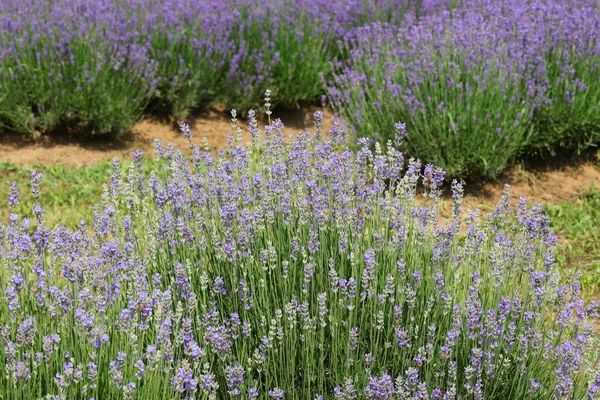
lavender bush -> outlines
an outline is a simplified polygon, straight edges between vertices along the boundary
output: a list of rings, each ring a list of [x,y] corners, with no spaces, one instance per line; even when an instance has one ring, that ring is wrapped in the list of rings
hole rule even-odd
[[[90,133],[107,132],[121,133],[129,128],[141,114],[155,88],[156,65],[148,55],[146,49],[133,41],[136,32],[128,32],[124,23],[125,15],[104,2],[94,2],[94,5],[74,4],[70,7],[61,7],[61,3],[54,4],[34,1],[9,1],[0,3],[0,126],[21,132],[31,133],[37,130],[44,132],[65,123],[71,126],[90,128]],[[112,25],[105,24],[104,18],[114,21]]]
[[[132,168],[123,172],[119,161],[88,226],[84,220],[78,230],[45,227],[43,206],[35,205],[30,216],[13,215],[0,229],[1,288],[5,296],[0,303],[0,366],[0,397],[15,399],[195,399],[494,399],[595,399],[600,394],[599,335],[592,324],[598,319],[598,302],[583,303],[576,273],[565,279],[555,270],[553,252],[556,239],[540,206],[529,207],[523,197],[513,212],[508,187],[495,211],[484,217],[479,210],[462,212],[462,184],[452,182],[454,209],[449,218],[439,216],[443,170],[403,156],[390,142],[385,148],[361,138],[357,154],[347,149],[347,126],[337,122],[326,136],[321,129],[322,113],[315,113],[315,130],[286,139],[279,119],[260,130],[250,111],[252,143],[244,147],[234,118],[228,147],[216,156],[191,143],[191,159],[170,145],[156,142],[158,169],[147,171],[141,152],[134,152]],[[42,174],[33,172],[32,196],[39,199]],[[10,205],[18,205],[21,194],[15,184],[8,195]],[[182,125],[183,134],[192,141],[189,127]]]
[[[494,176],[504,169],[507,163],[523,152],[549,154],[558,146],[579,149],[600,140],[600,85],[597,78],[600,72],[600,16],[596,0],[556,1],[466,1],[452,10],[425,16],[417,23],[407,22],[401,26],[374,24],[356,29],[346,37],[344,46],[350,54],[348,61],[338,68],[328,90],[331,101],[361,133],[386,139],[394,136],[390,126],[399,121],[406,121],[408,134],[404,144],[406,153],[437,163],[453,176],[477,175]]]
[[[400,22],[405,12],[417,8],[429,12],[445,5],[445,0],[423,2],[411,0],[354,0],[350,1],[300,0],[271,0],[259,3],[248,0],[215,1],[169,0],[105,0],[99,1],[61,0],[48,3],[35,0],[7,0],[0,3],[0,126],[22,132],[49,131],[61,124],[89,129],[93,133],[121,132],[128,129],[150,102],[153,108],[165,111],[177,118],[186,115],[191,108],[209,101],[221,101],[245,111],[257,103],[267,87],[274,88],[274,98],[281,102],[291,104],[319,99],[323,92],[320,74],[330,75],[329,61],[338,54],[337,41],[350,29],[372,21]]]

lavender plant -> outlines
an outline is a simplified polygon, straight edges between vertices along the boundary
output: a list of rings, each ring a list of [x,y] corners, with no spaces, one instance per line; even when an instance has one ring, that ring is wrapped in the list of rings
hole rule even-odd
[[[140,33],[128,28],[128,12],[108,2],[58,2],[51,4],[33,1],[17,2],[8,1],[0,4],[0,36],[2,44],[0,48],[0,126],[21,132],[48,131],[66,122],[70,126],[87,128],[90,133],[122,132],[128,130],[143,111],[156,86],[155,80],[156,68],[155,62],[148,56],[147,49],[136,40]]]
[[[150,0],[105,1],[63,0],[47,3],[31,0],[8,0],[0,3],[0,127],[27,133],[50,131],[60,125],[79,126],[93,133],[119,133],[130,127],[151,102],[152,110],[166,112],[178,119],[186,115],[193,107],[212,101],[221,101],[245,111],[258,104],[265,89],[273,86],[277,101],[295,105],[300,102],[318,100],[323,91],[320,75],[330,76],[329,61],[337,55],[337,41],[350,29],[365,23],[379,20],[398,23],[407,11],[422,7],[412,0],[360,0],[348,1],[300,0],[271,0],[259,4],[248,0],[214,1],[170,0],[166,1]],[[427,9],[444,4],[445,0],[435,0]]]
[[[404,121],[408,132],[404,149],[409,154],[438,164],[453,176],[477,175],[494,176],[522,152],[551,152],[559,146],[578,149],[599,142],[600,88],[596,78],[599,72],[598,34],[600,27],[600,15],[595,1],[529,1],[513,0],[508,2],[480,1],[464,1],[451,11],[427,15],[417,23],[406,22],[402,27],[376,24],[358,28],[346,37],[344,45],[350,55],[329,85],[329,99],[361,133],[387,140],[395,134],[390,128],[395,122]]]
[[[278,119],[261,129],[250,111],[252,143],[244,146],[234,117],[228,147],[215,156],[194,143],[188,125],[182,125],[183,134],[190,140],[191,157],[157,140],[156,159],[161,168],[146,172],[142,152],[134,152],[132,166],[125,172],[118,161],[89,224],[83,220],[79,229],[45,227],[43,206],[35,204],[31,216],[12,215],[0,229],[1,287],[5,297],[0,302],[0,397],[15,399],[146,399],[150,398],[207,399],[376,399],[527,398],[594,399],[600,394],[599,337],[596,329],[598,302],[583,303],[576,273],[564,280],[555,268],[553,253],[556,239],[540,206],[529,207],[523,197],[513,211],[508,186],[493,214],[462,210],[463,185],[452,182],[454,209],[449,219],[440,215],[440,196],[445,174],[440,168],[405,157],[390,143],[385,147],[361,138],[357,154],[347,148],[348,127],[337,121],[328,133],[321,131],[322,113],[315,113],[315,132],[301,132],[294,138],[286,136]],[[11,206],[27,195],[14,185],[8,193]],[[38,200],[42,175],[32,173],[32,196]]]

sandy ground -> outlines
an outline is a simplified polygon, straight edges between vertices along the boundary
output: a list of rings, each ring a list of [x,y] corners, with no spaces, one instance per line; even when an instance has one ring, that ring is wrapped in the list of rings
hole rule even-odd
[[[520,196],[526,196],[530,205],[537,204],[542,204],[550,202],[558,204],[564,201],[571,202],[588,190],[593,184],[596,188],[600,188],[600,160],[596,160],[594,154],[590,152],[584,155],[582,159],[575,160],[571,159],[564,159],[545,162],[535,165],[518,165],[509,169],[495,181],[483,182],[473,182],[465,186],[465,208],[471,208],[495,205],[500,198],[505,184],[511,184],[511,193],[515,206]]]
[[[142,149],[146,152],[153,152],[155,137],[166,143],[172,142],[178,148],[187,149],[188,144],[177,127],[152,116],[141,121],[134,126],[131,134],[117,140],[103,138],[51,137],[43,137],[38,143],[19,135],[0,132],[0,162],[8,162],[18,165],[29,165],[53,163],[80,166],[115,157],[128,158],[131,151]],[[222,148],[226,146],[226,137],[228,132],[232,131],[230,114],[219,106],[208,108],[200,113],[187,119],[194,135],[194,142],[200,144],[203,137],[207,138],[210,146],[214,148]],[[317,106],[294,110],[279,110],[271,116],[275,118],[280,118],[289,132],[294,133],[313,127],[312,113],[318,110]],[[328,129],[334,116],[330,110],[323,110],[324,115],[323,128]],[[247,121],[239,119],[238,124],[244,131],[244,141],[250,141]],[[259,126],[264,125],[263,121],[259,121]]]
[[[153,144],[155,137],[167,143],[171,142],[181,149],[187,149],[187,143],[177,127],[154,118],[147,118],[134,126],[131,134],[119,140],[94,139],[79,140],[75,138],[63,137],[45,138],[37,143],[17,135],[0,133],[0,162],[8,162],[21,166],[27,166],[54,163],[79,166],[96,162],[108,158],[118,157],[122,159],[129,159],[131,151],[141,149],[153,155]],[[512,168],[495,181],[485,182],[471,182],[466,186],[465,207],[470,208],[480,207],[485,209],[494,206],[500,197],[505,183],[511,184],[511,192],[516,200],[520,196],[527,196],[531,203],[538,203],[571,201],[590,187],[592,183],[600,188],[600,170],[596,166],[600,160],[594,159],[595,153],[591,152],[577,160],[553,160],[533,165],[519,165]],[[226,144],[226,134],[232,130],[230,118],[226,110],[218,107],[212,107],[188,119],[195,137],[194,141],[199,144],[204,136],[212,148],[223,148]],[[291,135],[313,126],[312,114],[319,108],[314,107],[295,110],[275,110],[272,117],[281,119]],[[330,110],[323,110],[325,117],[323,124],[324,129],[330,128],[334,115]],[[238,123],[244,131],[244,143],[250,140],[246,120]]]

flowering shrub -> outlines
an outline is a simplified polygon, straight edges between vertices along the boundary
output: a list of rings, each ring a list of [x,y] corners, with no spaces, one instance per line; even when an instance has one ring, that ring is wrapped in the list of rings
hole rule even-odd
[[[344,46],[350,54],[348,61],[338,70],[328,89],[330,100],[361,133],[386,139],[392,137],[391,125],[399,120],[406,122],[409,134],[404,143],[405,153],[436,163],[453,176],[478,175],[494,176],[503,170],[508,163],[523,152],[550,153],[559,146],[578,149],[600,141],[600,87],[597,77],[600,72],[600,16],[597,2],[592,0],[558,1],[527,1],[523,0],[493,1],[466,0],[453,10],[424,16],[417,24],[408,22],[401,26],[374,24],[356,29],[346,37]]]
[[[43,206],[35,205],[31,219],[13,214],[0,229],[1,286],[4,297],[0,304],[0,366],[0,397],[15,399],[155,399],[159,398],[328,399],[548,399],[592,399],[599,394],[600,377],[597,365],[600,340],[592,324],[598,317],[598,303],[583,304],[576,273],[563,280],[554,267],[553,251],[556,239],[540,206],[529,207],[523,197],[513,213],[508,187],[494,213],[484,217],[479,210],[462,212],[462,184],[452,182],[453,212],[446,220],[439,214],[443,170],[407,159],[389,142],[386,148],[361,138],[357,154],[346,147],[347,127],[337,122],[326,136],[321,129],[322,113],[315,113],[315,133],[303,132],[288,140],[278,119],[260,131],[251,111],[252,144],[243,148],[235,119],[228,147],[216,156],[191,143],[191,159],[171,146],[156,142],[156,155],[161,168],[147,172],[141,152],[133,153],[134,164],[125,172],[115,159],[114,172],[88,226],[84,220],[78,230],[45,227]],[[32,196],[39,198],[42,175],[32,173]],[[9,204],[18,205],[20,194],[15,184],[9,194]],[[192,141],[189,127],[182,125],[183,134]]]
[[[272,0],[261,2],[246,0],[138,0],[116,1],[61,0],[50,3],[33,0],[5,0],[0,5],[0,126],[23,132],[48,131],[63,123],[88,128],[91,133],[119,133],[128,129],[149,103],[178,117],[185,115],[191,108],[207,101],[219,100],[244,110],[258,102],[267,87],[274,88],[277,101],[294,104],[318,100],[323,93],[320,72],[329,75],[329,62],[337,53],[337,41],[351,28],[373,21],[400,22],[405,11],[421,3],[413,0],[298,0]],[[428,12],[444,4],[446,0],[434,0],[417,7]]]

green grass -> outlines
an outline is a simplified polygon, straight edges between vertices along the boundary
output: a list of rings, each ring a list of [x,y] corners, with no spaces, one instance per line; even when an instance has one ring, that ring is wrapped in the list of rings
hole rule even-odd
[[[546,209],[549,214],[554,232],[560,239],[560,244],[557,256],[558,262],[565,267],[579,268],[583,274],[582,281],[586,295],[596,297],[600,296],[600,191],[593,185],[579,198],[572,202],[564,202],[559,205],[550,203],[546,205]]]
[[[69,227],[76,227],[82,219],[89,221],[91,217],[92,205],[99,199],[103,189],[103,183],[107,182],[113,170],[111,161],[107,160],[87,166],[81,167],[59,165],[27,167],[23,168],[11,163],[4,162],[0,163],[0,191],[3,195],[0,208],[0,217],[7,222],[9,213],[30,214],[33,206],[32,198],[29,194],[30,186],[29,174],[35,170],[43,173],[42,188],[40,203],[47,209],[46,220],[49,227],[59,223]],[[10,185],[13,181],[17,182],[20,193],[20,203],[14,211],[8,207],[8,193]]]
[[[51,165],[35,165],[24,167],[8,162],[0,162],[0,217],[0,221],[8,221],[9,213],[16,213],[20,215],[32,215],[34,200],[30,194],[30,175],[32,171],[42,172],[43,176],[39,203],[46,209],[45,218],[46,226],[52,227],[59,223],[70,228],[77,228],[81,220],[91,221],[94,204],[100,202],[104,189],[114,171],[112,159],[107,158],[99,162],[90,165],[80,166],[55,164]],[[17,181],[20,204],[15,208],[11,209],[8,204],[8,192],[13,181]],[[130,156],[119,160],[121,170],[125,175],[133,163]],[[157,161],[150,157],[144,157],[144,170],[149,173],[156,165]]]

